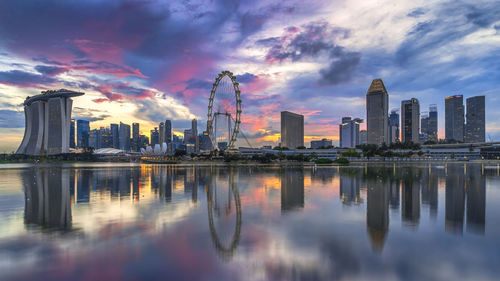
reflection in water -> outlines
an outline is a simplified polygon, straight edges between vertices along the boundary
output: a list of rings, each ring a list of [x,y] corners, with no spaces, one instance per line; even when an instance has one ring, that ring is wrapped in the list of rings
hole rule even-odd
[[[382,252],[385,242],[389,226],[389,188],[386,182],[379,178],[369,179],[367,181],[367,230],[373,250],[378,253]]]
[[[401,211],[403,221],[407,226],[416,227],[418,226],[420,217],[420,187],[417,181],[416,175],[414,175],[412,170],[408,169],[405,169],[404,172],[402,184],[402,213]]]
[[[30,233],[74,230],[64,237],[76,241],[72,246],[95,244],[104,248],[118,239],[120,246],[109,250],[114,253],[133,247],[130,259],[171,261],[176,259],[186,264],[182,270],[194,270],[190,262],[199,256],[201,264],[220,265],[235,264],[241,268],[261,262],[267,271],[255,273],[254,280],[286,279],[291,280],[309,279],[331,280],[366,270],[365,265],[378,260],[365,261],[365,257],[378,259],[377,255],[363,255],[369,253],[392,255],[402,242],[412,241],[407,247],[414,250],[424,241],[431,241],[436,235],[436,243],[460,240],[443,232],[463,234],[464,218],[467,232],[488,237],[494,227],[486,228],[487,221],[486,212],[486,173],[481,165],[448,164],[446,168],[433,165],[412,166],[374,165],[312,169],[292,167],[255,168],[249,167],[151,166],[147,165],[122,168],[33,168],[20,171],[25,196],[24,223]],[[149,255],[153,251],[161,251],[163,246],[166,258]],[[106,256],[105,261],[115,262],[121,259]],[[236,280],[237,278],[207,278],[215,280]],[[490,170],[490,176],[497,177],[497,170]],[[152,248],[142,247],[146,240]],[[73,235],[78,228],[82,236]],[[89,243],[78,239],[95,239]],[[339,210],[346,213],[337,214],[331,210]],[[406,226],[410,226],[416,231],[407,231]],[[428,229],[435,228],[439,230],[438,234]],[[135,263],[128,260],[124,267]],[[427,211],[431,218],[446,218],[428,220]],[[0,259],[3,252],[0,242]]]
[[[430,215],[434,220],[437,216],[438,200],[438,173],[432,169],[430,164],[427,169],[422,169],[422,178],[420,182],[421,188],[422,200],[422,204],[429,205]]]
[[[70,170],[57,168],[48,168],[46,169],[31,169],[23,171],[23,181],[25,193],[25,222],[27,226],[36,225],[42,228],[61,230],[71,230],[71,224],[70,187]]]
[[[463,232],[463,227],[465,204],[465,195],[464,168],[460,166],[456,165],[448,165],[447,169],[445,199],[446,197],[445,208],[445,229],[447,233],[462,234]]]
[[[221,201],[221,198],[219,198],[218,193],[220,194],[224,186],[214,184],[206,190],[207,196],[208,215],[210,232],[213,243],[219,255],[222,259],[227,261],[231,259],[239,243],[241,232],[242,215],[241,212],[241,205],[239,193],[237,186],[233,169],[230,169],[229,174],[227,191],[228,196]],[[214,217],[224,216],[224,220],[228,218],[233,210],[233,200],[236,214],[236,219],[234,231],[232,236],[229,241],[231,242],[223,241],[217,231],[216,224],[214,221]],[[212,180],[217,181],[217,177]],[[222,203],[223,208],[220,207]]]
[[[340,189],[339,187],[340,192],[340,196],[342,203],[347,205],[356,204],[362,203],[362,200],[360,196],[360,183],[361,179],[357,175],[359,170],[355,169],[341,169],[339,179]]]
[[[467,231],[475,233],[484,235],[485,229],[486,189],[486,181],[482,171],[482,167],[477,165],[469,168],[467,172],[468,177],[467,178],[466,194],[467,196]]]
[[[286,168],[281,171],[281,208],[282,212],[285,212],[302,208],[304,208],[304,172],[302,168]]]

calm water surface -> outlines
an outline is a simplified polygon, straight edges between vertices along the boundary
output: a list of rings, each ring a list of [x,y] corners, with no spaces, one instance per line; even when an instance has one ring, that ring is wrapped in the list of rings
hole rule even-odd
[[[46,166],[14,165],[0,165],[0,280],[498,280],[500,273],[500,167],[480,164],[449,164],[438,165],[365,165],[345,167],[222,167],[89,164]]]

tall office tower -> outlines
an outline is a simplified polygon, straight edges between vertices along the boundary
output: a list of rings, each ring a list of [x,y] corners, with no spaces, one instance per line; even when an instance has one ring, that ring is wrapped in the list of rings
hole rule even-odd
[[[437,142],[438,138],[438,116],[437,107],[434,103],[429,106],[429,114],[428,125],[427,130],[428,140]]]
[[[84,120],[77,120],[77,147],[79,148],[83,148],[88,147],[88,139],[90,129],[89,122],[90,121]]]
[[[401,116],[402,138],[402,142],[408,142],[419,143],[420,121],[420,112],[419,101],[415,98],[410,99],[402,101],[401,106]]]
[[[359,133],[359,124],[363,122],[363,120],[358,118],[353,119],[350,117],[343,117],[342,122],[339,126],[340,147],[345,148],[349,148],[356,147],[356,145],[360,144]]]
[[[120,149],[119,131],[119,125],[117,124],[110,124],[111,133],[112,137],[112,147],[116,149]]]
[[[99,141],[101,149],[102,148],[112,148],[113,146],[113,141],[111,132],[110,128],[101,128],[100,131],[100,141]]]
[[[165,123],[165,141],[167,144],[172,142],[172,125],[171,120],[166,120]]]
[[[485,142],[485,96],[477,96],[466,99],[466,103],[466,137],[466,142],[472,143],[475,142]]]
[[[445,140],[453,140],[461,142],[465,141],[464,140],[464,114],[463,95],[456,95],[445,98]]]
[[[365,130],[361,130],[360,133],[360,144],[367,144],[367,131]]]
[[[421,116],[420,125],[420,143],[424,143],[429,140],[428,134],[429,128],[429,116],[428,112],[422,112]]]
[[[121,122],[120,121],[119,136],[119,143],[120,149],[126,151],[130,151],[130,125],[125,124]]]
[[[159,127],[159,144],[162,145],[165,141],[165,124],[164,122],[160,122]]]
[[[192,133],[191,129],[185,129],[184,132],[184,136],[183,134],[184,140],[184,144],[189,144],[191,140],[192,134]]]
[[[389,137],[390,143],[394,143],[399,141],[400,139],[400,123],[399,118],[398,109],[393,109],[390,114],[389,117]]]
[[[69,143],[69,147],[72,148],[76,148],[75,139],[75,126],[76,126],[74,118],[73,120],[72,118],[70,122]]]
[[[156,144],[160,144],[160,137],[158,129],[158,127],[155,127],[153,131],[152,129],[150,132],[150,139],[151,147],[154,148]]]
[[[380,144],[389,142],[388,117],[388,93],[381,79],[374,79],[371,84],[366,94],[367,130],[367,143],[380,145]]]
[[[132,126],[132,150],[135,151],[139,151],[140,145],[140,127],[139,123],[133,123]]]
[[[192,135],[194,138],[194,147],[195,153],[198,153],[199,151],[199,139],[197,127],[197,121],[198,120],[194,119],[192,121],[192,127],[191,129]]]
[[[305,116],[286,111],[281,111],[281,146],[289,148],[294,149],[298,147],[304,146],[304,117]]]
[[[61,89],[56,91],[52,90],[44,91],[40,94],[32,97],[27,97],[24,102],[25,120],[25,130],[23,139],[16,153],[21,154],[35,155],[46,154],[50,155],[55,154],[66,153],[69,151],[70,133],[70,125],[72,105],[72,97],[84,95],[83,93]]]

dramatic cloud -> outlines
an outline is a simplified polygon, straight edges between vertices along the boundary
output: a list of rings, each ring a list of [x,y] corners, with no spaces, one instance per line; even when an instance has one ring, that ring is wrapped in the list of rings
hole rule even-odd
[[[373,78],[382,78],[389,91],[391,107],[399,107],[401,99],[417,97],[424,109],[431,103],[438,103],[440,131],[444,128],[444,96],[460,93],[466,96],[485,94],[490,108],[500,105],[495,97],[500,81],[498,40],[500,16],[500,6],[494,0],[464,1],[437,1],[423,5],[413,1],[403,1],[396,6],[389,0],[381,0],[376,3],[357,1],[286,1],[270,0],[249,2],[228,0],[148,1],[115,0],[80,1],[46,0],[42,5],[37,1],[0,0],[0,90],[7,96],[0,99],[2,109],[16,111],[24,97],[48,88],[67,88],[86,92],[85,96],[75,100],[75,106],[90,110],[106,110],[94,116],[80,115],[94,119],[99,126],[114,122],[145,122],[141,127],[147,129],[168,118],[180,126],[189,125],[189,120],[198,116],[202,127],[207,110],[208,97],[215,77],[223,70],[232,70],[240,84],[243,103],[242,128],[252,141],[275,145],[279,136],[279,112],[284,109],[306,114],[306,140],[322,137],[338,138],[338,124],[342,116],[365,117],[364,95]],[[487,116],[488,130],[493,139],[500,137],[500,130]],[[487,107],[488,117],[494,110]]]

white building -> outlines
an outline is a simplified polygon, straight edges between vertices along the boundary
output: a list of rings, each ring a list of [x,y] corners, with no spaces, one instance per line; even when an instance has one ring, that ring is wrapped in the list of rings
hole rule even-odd
[[[340,148],[347,148],[356,147],[356,145],[360,144],[359,124],[363,122],[363,120],[358,118],[353,119],[350,117],[342,117],[342,124],[339,125],[340,143]]]

